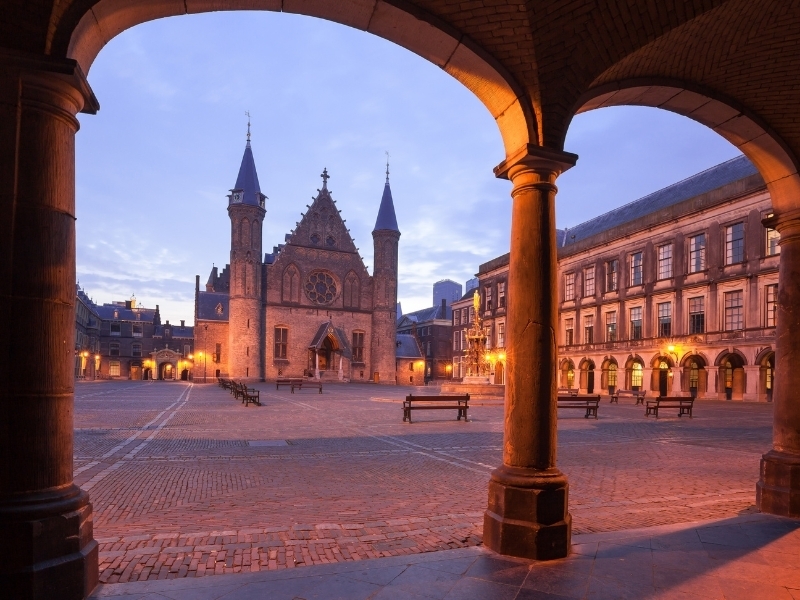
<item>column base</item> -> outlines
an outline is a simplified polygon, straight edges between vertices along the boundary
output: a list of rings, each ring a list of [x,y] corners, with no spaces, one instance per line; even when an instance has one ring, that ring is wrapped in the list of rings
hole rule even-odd
[[[800,455],[790,454],[772,450],[763,455],[760,465],[760,479],[757,484],[756,503],[758,508],[761,512],[788,517],[800,518]]]
[[[98,544],[93,538],[92,508],[87,494],[72,484],[67,490],[14,496],[0,500],[0,530],[3,534],[0,550],[0,578],[3,582],[3,596],[23,600],[42,600],[55,598],[77,600],[87,597],[98,583]]]
[[[504,555],[540,560],[549,560],[566,557],[569,553],[571,541],[571,516],[568,511],[568,483],[566,477],[556,469],[541,471],[530,469],[501,466],[492,473],[490,482],[488,507],[484,517],[484,545],[494,551]]]

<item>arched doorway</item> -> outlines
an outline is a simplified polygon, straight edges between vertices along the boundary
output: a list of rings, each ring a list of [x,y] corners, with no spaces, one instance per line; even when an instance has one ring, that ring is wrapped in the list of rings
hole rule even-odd
[[[164,362],[159,365],[159,379],[164,380],[171,380],[175,379],[176,373],[176,367],[172,363],[168,362]]]
[[[626,362],[626,388],[635,391],[639,391],[643,388],[644,382],[644,362],[639,356],[629,358]]]
[[[589,394],[594,393],[595,381],[594,382],[595,369],[595,365],[593,361],[585,358],[580,362],[580,375],[579,388],[581,392]]]
[[[706,393],[708,374],[706,368],[706,362],[704,358],[697,354],[692,354],[685,357],[682,362],[682,373],[681,390],[687,393],[692,397],[697,397]]]
[[[763,401],[772,402],[775,376],[775,352],[770,350],[763,353],[758,360],[759,367],[759,382],[758,397],[759,401]]]
[[[188,369],[184,368],[181,372],[180,375],[180,379],[183,381],[188,381],[189,377],[189,373]]]
[[[498,361],[495,365],[495,369],[494,382],[497,385],[504,385],[504,365],[502,361]]]
[[[651,383],[650,390],[657,393],[661,396],[669,396],[671,385],[671,369],[673,366],[673,360],[668,356],[660,355],[653,358],[651,362]]]
[[[574,363],[569,359],[563,359],[561,366],[561,376],[560,387],[570,389],[574,388],[575,382],[575,370]]]
[[[744,369],[745,361],[743,357],[737,352],[730,352],[722,355],[718,360],[718,393],[726,400],[742,400],[745,391],[746,383],[746,377]]]
[[[613,357],[605,359],[601,367],[601,383],[600,388],[606,390],[609,394],[613,394],[617,388],[618,366],[616,361]]]

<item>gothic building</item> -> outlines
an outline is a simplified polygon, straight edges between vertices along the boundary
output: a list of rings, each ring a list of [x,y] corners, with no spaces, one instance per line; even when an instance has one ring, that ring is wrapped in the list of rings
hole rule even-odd
[[[330,380],[396,383],[396,316],[399,231],[387,172],[386,181],[374,230],[374,269],[371,277],[327,186],[328,170],[322,171],[323,186],[294,230],[285,236],[285,242],[264,255],[262,248],[262,227],[266,213],[266,196],[261,193],[249,135],[236,183],[228,198],[228,213],[231,223],[230,261],[221,272],[214,266],[204,289],[200,290],[200,277],[196,278],[195,305],[195,381],[211,380],[218,376],[247,380],[256,380],[308,376]]]

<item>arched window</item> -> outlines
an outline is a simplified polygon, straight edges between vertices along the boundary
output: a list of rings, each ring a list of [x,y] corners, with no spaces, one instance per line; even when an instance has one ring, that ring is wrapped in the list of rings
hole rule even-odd
[[[730,361],[731,360],[726,360],[723,364],[723,369],[725,388],[733,388],[733,366]]]
[[[358,277],[352,272],[350,272],[345,279],[343,291],[343,302],[345,307],[358,308],[360,304],[360,282]]]
[[[252,236],[251,241],[253,249],[258,249],[258,241],[260,238],[260,223],[258,220],[254,220],[252,226]]]
[[[692,360],[689,364],[689,388],[699,388],[699,369],[696,361]]]
[[[241,240],[240,242],[243,247],[249,247],[251,238],[250,222],[247,218],[243,218],[241,222]]]
[[[570,367],[567,371],[567,387],[571,389],[574,385],[575,374],[574,369]]]
[[[300,277],[298,269],[294,265],[290,265],[284,272],[282,290],[282,302],[299,302],[300,290]]]

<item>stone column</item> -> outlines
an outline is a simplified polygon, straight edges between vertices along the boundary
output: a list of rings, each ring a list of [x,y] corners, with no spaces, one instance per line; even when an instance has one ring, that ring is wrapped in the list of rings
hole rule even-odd
[[[797,367],[800,356],[800,338],[796,333],[800,328],[800,211],[793,211],[763,220],[765,225],[775,228],[781,234],[780,245],[781,250],[779,272],[776,355],[773,397],[773,448],[762,457],[760,468],[760,478],[757,485],[756,502],[760,511],[783,516],[800,517],[800,371]]]
[[[759,389],[760,375],[760,365],[746,365],[744,367],[745,379],[744,400],[749,401],[758,401],[759,397],[758,393]]]
[[[670,368],[670,391],[671,395],[676,396],[680,396],[682,391],[681,372],[681,368],[677,366]],[[688,369],[685,375],[688,378]]]
[[[564,557],[570,552],[571,518],[568,512],[568,479],[556,468],[557,273],[555,227],[555,179],[576,162],[577,155],[532,146],[528,146],[495,169],[496,176],[511,179],[513,200],[508,294],[506,382],[504,420],[503,464],[492,473],[484,522],[484,543],[491,549],[502,554],[544,560]]]
[[[73,484],[74,337],[76,284],[75,259],[75,166],[74,137],[79,125],[74,115],[84,107],[90,112],[97,108],[93,95],[75,62],[0,51],[0,284],[0,312],[6,317],[0,321],[0,576],[4,597],[19,599],[83,598],[96,586],[98,575],[98,553],[92,530],[92,511],[88,495]]]

